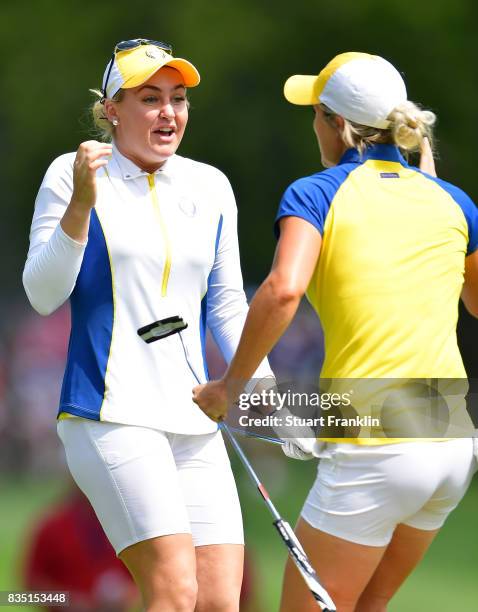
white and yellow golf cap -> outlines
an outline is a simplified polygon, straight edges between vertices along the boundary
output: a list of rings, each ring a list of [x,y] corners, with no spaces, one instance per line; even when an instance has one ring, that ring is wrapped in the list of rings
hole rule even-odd
[[[105,98],[111,98],[121,89],[133,88],[144,83],[156,72],[164,66],[169,66],[179,71],[183,78],[185,87],[193,87],[199,84],[200,76],[193,64],[183,58],[175,58],[169,50],[169,46],[162,43],[157,43],[143,39],[135,39],[130,41],[124,41],[118,44],[112,58],[108,63],[103,76],[102,90]],[[128,43],[132,48],[122,48],[122,44],[127,47]],[[132,46],[135,42],[137,46]]]
[[[400,74],[390,62],[378,56],[357,52],[347,52],[334,57],[317,76],[303,75],[292,76],[285,82],[284,95],[289,102],[299,105],[312,105],[321,103],[346,119],[359,124],[384,129],[389,127],[388,115],[397,106],[407,100],[406,86]]]

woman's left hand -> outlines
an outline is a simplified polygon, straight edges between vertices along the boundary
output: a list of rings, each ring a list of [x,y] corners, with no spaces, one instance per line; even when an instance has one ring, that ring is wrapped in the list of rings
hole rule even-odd
[[[220,422],[227,416],[228,406],[228,397],[226,385],[223,380],[210,381],[206,384],[196,386],[193,390],[193,400],[209,418],[216,422]]]

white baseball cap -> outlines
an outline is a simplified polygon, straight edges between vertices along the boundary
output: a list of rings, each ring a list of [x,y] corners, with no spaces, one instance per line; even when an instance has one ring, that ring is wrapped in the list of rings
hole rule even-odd
[[[378,56],[357,52],[348,52],[335,56],[317,76],[303,75],[292,76],[285,82],[284,95],[289,102],[299,105],[312,105],[322,103],[335,113],[358,124],[384,129],[388,128],[390,124],[387,118],[391,111],[407,99],[406,86],[400,74],[390,62]]]
[[[103,78],[102,89],[104,97],[111,98],[121,89],[136,87],[146,82],[156,71],[165,66],[169,66],[179,71],[183,78],[185,87],[193,87],[199,84],[200,76],[196,68],[188,60],[173,57],[171,46],[165,43],[144,39],[131,39],[117,44],[111,58],[106,67]]]

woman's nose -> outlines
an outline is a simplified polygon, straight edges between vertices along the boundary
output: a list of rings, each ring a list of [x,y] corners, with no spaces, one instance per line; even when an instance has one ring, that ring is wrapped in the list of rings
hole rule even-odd
[[[161,108],[160,113],[160,117],[169,118],[167,119],[174,118],[175,115],[174,110],[171,103],[168,103]]]

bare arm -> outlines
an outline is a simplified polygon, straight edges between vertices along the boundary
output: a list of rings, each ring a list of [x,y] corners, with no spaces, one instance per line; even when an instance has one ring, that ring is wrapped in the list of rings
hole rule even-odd
[[[296,217],[286,217],[281,222],[281,235],[272,266],[271,271],[256,293],[252,301],[237,351],[224,377],[227,382],[247,378],[253,373],[260,362],[270,351],[290,324],[310,281],[318,260],[321,244],[321,237],[318,231],[308,222]]]
[[[478,250],[465,257],[465,269],[464,282],[461,297],[466,308],[471,315],[478,318]]]
[[[306,290],[318,261],[321,245],[321,235],[309,222],[296,217],[285,217],[281,222],[281,235],[274,259],[271,271],[253,298],[237,350],[222,380],[213,382],[197,387],[193,393],[194,400],[206,414],[215,420],[221,420],[227,412],[227,403],[242,391],[243,383],[250,378],[260,363],[280,338],[292,320],[302,297]]]
[[[420,153],[421,153],[419,166],[422,171],[427,173],[432,176],[437,177],[433,153],[428,138],[425,137],[423,140]]]

